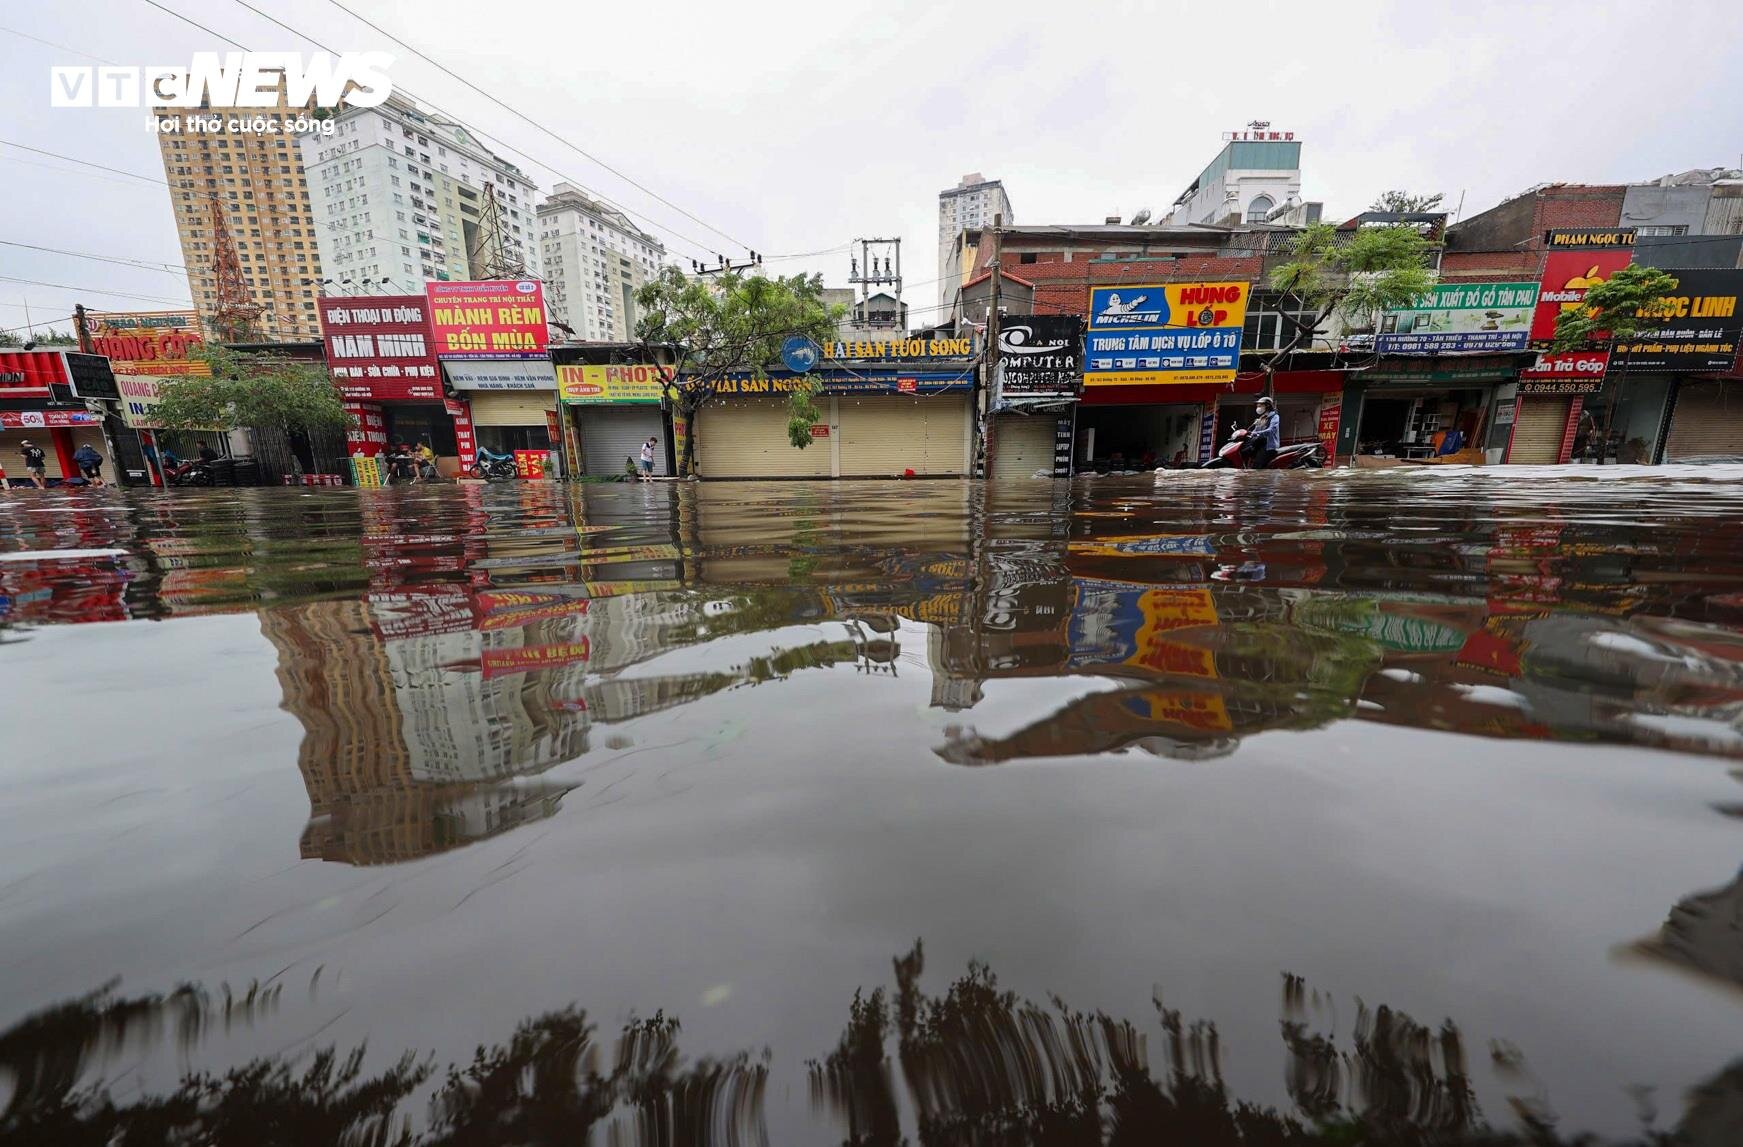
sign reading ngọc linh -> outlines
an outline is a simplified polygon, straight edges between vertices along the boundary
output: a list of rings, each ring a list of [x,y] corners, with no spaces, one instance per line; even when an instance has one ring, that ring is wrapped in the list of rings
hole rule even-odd
[[[1678,280],[1678,288],[1657,307],[1658,324],[1634,340],[1616,343],[1610,365],[1628,372],[1656,372],[1673,371],[1710,372],[1730,370],[1737,360],[1740,338],[1743,334],[1743,269],[1671,269],[1667,272]]]
[[[1429,354],[1514,351],[1526,349],[1540,286],[1536,282],[1510,282],[1502,283],[1440,283],[1414,307],[1385,312],[1374,349],[1381,354]]]
[[[1202,282],[1092,287],[1084,360],[1084,386],[1115,385],[1222,383],[1234,380],[1251,284],[1243,282]]]

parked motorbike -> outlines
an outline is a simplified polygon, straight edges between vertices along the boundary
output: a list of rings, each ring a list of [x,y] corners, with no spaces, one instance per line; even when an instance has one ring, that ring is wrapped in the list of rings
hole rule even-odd
[[[1322,468],[1325,464],[1324,446],[1318,442],[1306,442],[1282,447],[1263,468],[1273,469]],[[1248,428],[1237,428],[1216,456],[1200,464],[1199,469],[1251,468],[1251,455],[1247,447]]]
[[[489,459],[479,458],[474,464],[471,471],[474,477],[489,479],[514,479],[518,477],[518,472],[512,459]]]
[[[199,460],[188,460],[177,465],[164,467],[163,472],[166,483],[173,487],[209,487],[215,485],[215,475],[209,464]]]

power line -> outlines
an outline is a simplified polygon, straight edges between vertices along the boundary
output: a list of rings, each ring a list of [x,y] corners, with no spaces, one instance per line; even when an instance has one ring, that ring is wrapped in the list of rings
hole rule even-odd
[[[373,30],[405,48],[419,58],[561,144],[700,225],[747,250],[752,250],[748,245],[677,205],[615,167],[560,136],[524,113],[485,91],[407,42],[390,33],[337,0],[328,0],[331,4]],[[235,0],[242,6],[263,15],[245,0]]]
[[[85,287],[0,275],[0,281],[60,289],[71,290],[76,292],[170,303],[180,307],[187,307],[192,305],[191,301],[142,294]]]
[[[0,145],[8,146],[41,155],[93,168],[168,187],[168,181],[84,160],[7,140],[0,139]]]
[[[0,32],[5,32],[63,51],[95,60],[101,63],[113,66],[122,66],[111,60],[65,45],[60,44],[8,27],[0,26]]]
[[[186,275],[186,268],[178,264],[160,263],[87,253],[34,245],[0,239],[1,245],[111,263],[175,275]]]

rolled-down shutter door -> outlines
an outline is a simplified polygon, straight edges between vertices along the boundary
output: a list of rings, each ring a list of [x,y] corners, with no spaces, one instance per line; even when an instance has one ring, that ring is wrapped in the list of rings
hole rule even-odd
[[[476,426],[546,426],[546,412],[556,410],[556,399],[554,393],[546,391],[526,391],[486,394],[474,392],[471,397],[471,419]]]
[[[997,421],[993,454],[993,478],[1030,478],[1040,470],[1052,475],[1055,463],[1055,440],[1058,421],[1054,415],[1035,416],[1001,415]]]
[[[1743,449],[1743,390],[1743,384],[1683,381],[1679,383],[1663,460],[1670,462],[1707,455],[1734,454]]]
[[[702,478],[829,477],[831,473],[831,452],[828,438],[816,439],[807,449],[795,449],[788,438],[785,400],[773,399],[725,400],[698,411],[696,431],[696,456]]]
[[[960,474],[966,472],[968,431],[966,399],[953,395],[926,397],[842,397],[838,399],[840,474],[844,477],[877,477],[898,476],[911,469],[918,475]]]
[[[1507,459],[1508,464],[1553,464],[1559,461],[1561,447],[1565,436],[1571,403],[1569,399],[1522,398],[1519,402],[1510,450]]]
[[[658,406],[644,406],[584,406],[579,409],[583,464],[583,473],[592,476],[611,476],[625,472],[627,459],[639,459],[642,444],[650,437],[659,438],[660,444],[655,453],[654,474],[666,474],[665,444],[662,416]]]

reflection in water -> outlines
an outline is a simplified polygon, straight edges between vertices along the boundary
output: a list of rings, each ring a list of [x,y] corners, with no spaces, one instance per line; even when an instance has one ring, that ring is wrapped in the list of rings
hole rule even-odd
[[[294,758],[308,803],[261,830],[312,863],[292,867],[260,976],[350,942],[401,953],[394,922],[420,916],[406,883],[469,880],[412,944],[469,954],[474,916],[540,936],[573,868],[533,865],[528,907],[466,867],[502,835],[572,844],[583,824],[609,841],[584,857],[648,879],[652,903],[600,924],[633,953],[656,918],[691,919],[686,877],[750,836],[767,852],[743,901],[784,898],[873,917],[833,931],[889,944],[977,906],[977,854],[1059,853],[1066,876],[1026,869],[1039,926],[1075,927],[1073,898],[1146,905],[1157,931],[1097,937],[1108,964],[1141,963],[1177,940],[1211,963],[1251,944],[1275,968],[1291,927],[1340,954],[1326,934],[1383,929],[1389,911],[1492,907],[1497,939],[1462,936],[1383,951],[1418,986],[1450,983],[1487,1004],[1515,990],[1490,962],[1463,978],[1426,964],[1507,946],[1508,928],[1602,898],[1603,924],[1538,932],[1582,947],[1531,951],[1550,970],[1566,964],[1569,1013],[1602,994],[1583,955],[1613,952],[1630,975],[1743,988],[1740,885],[1688,892],[1735,869],[1734,855],[1647,885],[1625,870],[1570,872],[1548,847],[1467,822],[1447,881],[1372,878],[1351,925],[1333,888],[1298,919],[1279,909],[1316,869],[1359,881],[1417,854],[1369,822],[1355,863],[1342,856],[1352,830],[1325,789],[1372,782],[1326,750],[1375,755],[1401,775],[1532,757],[1492,800],[1554,823],[1617,759],[1587,747],[1622,746],[1686,779],[1690,763],[1648,749],[1743,761],[1743,500],[1733,474],[1665,471],[1640,482],[1373,474],[1197,476],[1081,484],[809,483],[70,494],[0,500],[0,696],[28,708],[44,673],[39,650],[100,664],[115,621],[160,622],[153,639],[170,649],[198,615],[226,614],[271,645],[278,701],[301,734]],[[850,1142],[1344,1142],[1489,1136],[1472,1080],[1516,1057],[1376,1006],[1338,1032],[1295,980],[1280,1021],[1290,1113],[1242,1106],[1223,1076],[1224,1037],[1165,1008],[1143,1024],[1018,1000],[977,967],[938,998],[923,992],[918,948],[886,988],[862,994],[810,1081]],[[3,1062],[68,1119],[172,1120],[303,1103],[314,1140],[353,1126],[396,1142],[405,1108],[442,1097],[416,1136],[494,1141],[477,1128],[507,1117],[502,1139],[534,1142],[562,1123],[638,1141],[756,1140],[771,1091],[761,1059],[682,1061],[664,1017],[633,1026],[607,1055],[579,1012],[544,1014],[452,1077],[417,1057],[389,1071],[341,1055],[195,1079],[161,1110],[79,1092],[94,1056],[156,1022],[197,1033],[221,1003],[182,993],[152,1003],[99,996],[13,1026]],[[49,921],[32,954],[101,949],[124,971],[134,917],[71,923],[89,890],[59,877],[72,859],[32,837],[0,880],[0,923]],[[1197,801],[1218,816],[1211,783],[1260,775],[1280,757],[1329,804],[1265,809],[1225,851],[1192,836]],[[1103,823],[1124,850],[1076,854],[1000,802],[1056,767],[1071,768],[1071,832],[1094,838]],[[1175,901],[1227,880],[1281,918],[1208,941]],[[1673,841],[1689,815],[1731,825],[1741,805],[1666,789],[1619,799]],[[1179,815],[1119,806],[1127,789],[1077,766],[1124,753],[1132,772],[1182,783]],[[1736,1072],[1716,1076],[1688,1099],[1680,1129],[1698,1143],[1739,1118]],[[257,954],[205,933],[144,972],[157,985]],[[409,909],[326,931],[298,913],[364,887]],[[1296,817],[1314,831],[1264,889],[1241,864]],[[163,890],[212,859],[193,848],[128,908],[183,924],[189,910]],[[112,841],[70,817],[66,853],[99,865]],[[670,819],[614,821],[625,792],[671,802]],[[700,811],[660,782],[681,769],[710,775]],[[826,807],[853,882],[810,845]],[[1549,1100],[1522,1083],[1511,1105],[1530,1120],[1549,1120]],[[169,819],[206,797],[139,796]],[[703,940],[732,946],[738,921],[698,923]],[[950,849],[917,876],[905,866],[939,839]],[[148,680],[131,683],[152,705],[184,705]],[[4,997],[9,1017],[43,1006],[42,994]],[[1156,830],[1141,841],[1120,831],[1127,813]],[[856,767],[855,790],[827,768],[840,758]],[[539,1003],[576,994],[554,974]],[[371,1015],[403,1012],[407,996],[388,994]],[[886,901],[885,872],[908,874]],[[1642,989],[1636,1015],[1663,1004]]]
[[[1290,1112],[1239,1102],[1228,1093],[1218,1026],[1154,1002],[1155,1016],[1143,1022],[1075,1010],[1055,995],[1042,1005],[1001,988],[992,968],[974,963],[939,997],[923,989],[923,947],[894,960],[895,990],[856,991],[836,1047],[808,1064],[812,1106],[854,1147],[993,1144],[1480,1144],[1492,1147],[1622,1142],[1562,1133],[1539,1096],[1512,1099],[1522,1132],[1491,1127],[1475,1100],[1462,1032],[1450,1019],[1434,1030],[1391,1008],[1359,1005],[1346,1048],[1335,1032],[1315,1029],[1332,1008],[1297,977],[1285,975],[1280,1027]],[[440,1145],[596,1142],[663,1146],[768,1143],[764,1112],[772,1052],[687,1061],[678,1048],[679,1020],[663,1012],[624,1023],[608,1056],[588,1015],[573,1005],[522,1021],[507,1042],[480,1047],[469,1063],[436,1069],[432,1057],[409,1051],[366,1073],[364,1048],[267,1056],[216,1074],[189,1071],[169,1094],[117,1095],[103,1081],[105,1067],[160,1044],[167,1028],[185,1055],[218,1027],[272,1025],[283,986],[217,998],[190,986],[166,996],[118,997],[108,988],[35,1014],[0,1033],[0,1075],[10,1090],[0,1117],[0,1138],[23,1143],[351,1143]],[[1655,1111],[1642,1111],[1647,1128],[1629,1143],[1715,1147],[1731,1144],[1743,1106],[1743,1064],[1719,1072],[1693,1091],[1677,1128],[1654,1131]],[[1529,1075],[1516,1049],[1496,1044],[1491,1056],[1516,1076]]]

